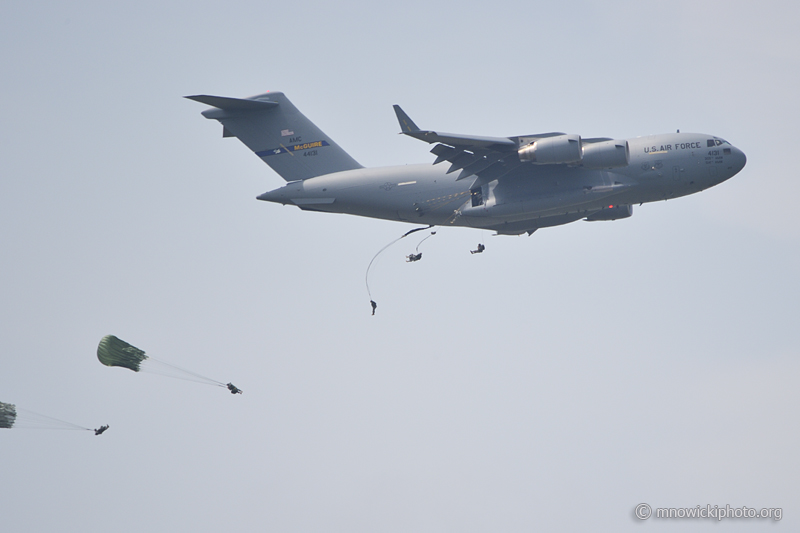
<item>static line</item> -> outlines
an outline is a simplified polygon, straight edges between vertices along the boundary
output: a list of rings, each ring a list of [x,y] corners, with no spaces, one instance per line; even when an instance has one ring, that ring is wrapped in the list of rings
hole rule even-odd
[[[403,238],[409,235],[418,231],[422,231],[433,227],[433,225],[430,225],[426,227],[417,228],[410,230],[401,236],[396,239],[392,241],[377,252],[370,262],[367,268],[365,275],[365,282],[369,297],[372,302],[372,298],[371,291],[369,285],[369,273],[372,265],[375,260],[381,253],[394,244]]]
[[[421,244],[431,237],[437,234],[435,233],[437,232],[432,232],[432,233],[421,240],[417,245],[415,249],[416,252],[419,253],[419,248]]]

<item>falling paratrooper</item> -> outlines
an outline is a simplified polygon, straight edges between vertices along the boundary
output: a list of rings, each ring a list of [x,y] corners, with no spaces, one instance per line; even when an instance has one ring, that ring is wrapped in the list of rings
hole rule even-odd
[[[136,372],[144,371],[196,382],[223,387],[233,394],[242,394],[242,390],[230,383],[226,384],[154,358],[148,355],[142,350],[113,335],[107,335],[101,339],[98,346],[97,353],[98,360],[106,366],[127,368]]]

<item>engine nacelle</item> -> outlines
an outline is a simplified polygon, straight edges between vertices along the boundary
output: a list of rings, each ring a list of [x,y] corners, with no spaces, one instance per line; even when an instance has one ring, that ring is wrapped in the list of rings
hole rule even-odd
[[[519,149],[518,154],[521,161],[530,162],[537,164],[552,164],[579,163],[582,158],[582,143],[580,135],[558,135],[558,136],[542,138],[535,141]]]
[[[612,140],[593,143],[587,143],[583,144],[581,165],[586,168],[595,169],[601,169],[616,168],[628,166],[630,158],[629,146],[627,140]]]
[[[625,218],[632,216],[632,205],[618,205],[616,206],[610,206],[584,219],[587,221],[610,221]]]

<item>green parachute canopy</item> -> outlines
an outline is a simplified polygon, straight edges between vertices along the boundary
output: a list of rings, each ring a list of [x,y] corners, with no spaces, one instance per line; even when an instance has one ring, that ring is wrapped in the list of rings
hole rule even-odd
[[[0,428],[12,428],[16,419],[17,415],[15,405],[7,403],[0,402]]]
[[[107,335],[101,339],[97,351],[97,356],[100,362],[107,366],[117,366],[127,368],[139,373],[141,363],[148,358],[144,351],[120,339],[113,335]]]

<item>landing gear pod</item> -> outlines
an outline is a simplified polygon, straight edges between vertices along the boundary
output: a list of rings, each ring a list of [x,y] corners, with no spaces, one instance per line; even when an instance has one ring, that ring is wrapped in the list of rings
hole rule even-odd
[[[632,205],[619,205],[617,206],[610,206],[595,213],[585,218],[586,221],[612,221],[618,219],[627,218],[632,216]]]

